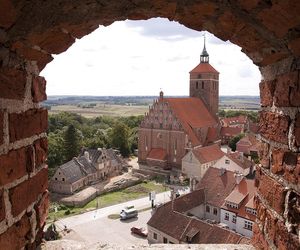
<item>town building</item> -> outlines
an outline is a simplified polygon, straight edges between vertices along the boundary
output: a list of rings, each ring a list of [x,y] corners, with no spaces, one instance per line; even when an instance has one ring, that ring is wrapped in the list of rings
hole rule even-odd
[[[245,176],[252,174],[253,170],[254,162],[253,162],[249,159],[242,154],[244,153],[239,152],[235,151],[237,152],[230,152],[226,154],[225,154],[218,160],[216,162],[213,167],[218,169],[222,169],[243,174]]]
[[[204,42],[204,47],[200,58],[200,62],[194,69],[190,71],[190,97],[184,98],[166,98],[161,90],[158,100],[154,100],[153,104],[149,109],[140,125],[138,133],[139,140],[138,147],[138,160],[140,164],[170,170],[181,171],[182,159],[190,148],[203,147],[219,141],[219,135],[220,129],[217,116],[219,96],[219,72],[214,69],[209,63],[209,57]]]
[[[148,242],[151,244],[163,243],[174,244],[208,244],[212,243],[217,244],[236,244],[243,243],[247,244],[249,240],[242,236],[235,233],[235,232],[222,228],[218,225],[209,223],[193,216],[190,211],[195,208],[202,212],[203,216],[203,205],[205,200],[204,189],[201,189],[177,198],[157,208],[147,224],[148,230]]]
[[[251,133],[249,133],[239,140],[236,144],[236,151],[244,153],[245,155],[249,155],[258,156],[258,141],[255,135]]]
[[[251,238],[253,234],[253,225],[255,221],[256,217],[256,210],[254,206],[254,197],[256,190],[254,184],[254,180],[250,180],[242,177],[243,176],[236,176],[237,184],[232,192],[226,197],[224,202],[221,208],[221,223],[226,224],[230,229],[235,231],[240,234],[244,235],[249,238]]]
[[[242,132],[247,132],[249,129],[249,119],[248,117],[244,115],[239,115],[241,116],[232,117],[228,117],[220,119],[221,126],[224,127],[235,127],[242,128]]]
[[[182,172],[184,176],[190,179],[192,178],[198,180],[196,181],[200,181],[205,173],[209,167],[213,166],[220,158],[224,156],[224,152],[220,149],[220,145],[218,144],[213,144],[208,146],[202,147],[197,147],[193,149],[192,149],[183,157],[182,162]]]
[[[231,140],[236,136],[241,134],[242,132],[243,134],[243,128],[239,127],[222,127],[220,131],[221,141],[221,142],[224,146],[225,144],[227,145],[230,141]]]
[[[124,166],[126,165],[120,155],[119,155],[112,149],[103,149],[99,148],[97,149],[83,149],[79,156],[74,158],[68,162],[58,167],[55,173],[51,179],[49,185],[49,190],[55,193],[68,194],[72,194],[77,191],[89,185],[105,180],[109,177],[115,176],[119,174]]]

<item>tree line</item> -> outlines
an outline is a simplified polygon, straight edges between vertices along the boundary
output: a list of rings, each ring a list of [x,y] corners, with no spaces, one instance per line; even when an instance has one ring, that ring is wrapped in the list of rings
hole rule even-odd
[[[50,172],[54,172],[56,167],[70,160],[79,154],[82,148],[114,148],[119,150],[121,154],[125,157],[134,152],[138,145],[138,138],[137,133],[139,125],[144,116],[116,117],[103,116],[94,118],[86,118],[78,114],[66,112],[60,112],[62,113],[49,115],[48,122],[48,143],[49,147],[48,154],[48,164]]]

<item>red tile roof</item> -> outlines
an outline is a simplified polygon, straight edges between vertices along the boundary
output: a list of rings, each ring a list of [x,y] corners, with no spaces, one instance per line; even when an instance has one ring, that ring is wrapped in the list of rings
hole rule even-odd
[[[167,154],[166,150],[159,148],[152,148],[147,157],[147,158],[152,159],[164,161],[166,160]]]
[[[194,69],[189,72],[191,73],[220,73],[215,69],[208,63],[201,63],[197,65]]]
[[[192,150],[194,151],[192,151],[196,157],[202,164],[205,163],[218,160],[219,159],[223,156],[224,156],[224,153],[220,148],[218,144],[214,144],[204,147],[199,147]]]
[[[204,189],[200,189],[181,196],[175,199],[173,204],[173,208],[175,211],[183,213],[204,203],[205,198],[204,193]]]
[[[258,124],[254,123],[251,121],[249,121],[249,131],[255,134],[257,134],[259,129],[259,128]]]
[[[198,244],[203,243],[208,244],[212,243],[217,244],[238,244],[244,237],[226,229],[221,228],[215,225],[212,225],[205,222],[185,215],[179,212],[172,210],[172,201],[171,201],[158,208],[157,209],[150,219],[147,224],[152,227],[159,231],[164,233],[176,239],[180,242],[187,242],[187,236],[192,236],[191,243]]]
[[[222,127],[221,130],[220,134],[222,135],[220,136],[235,136],[242,133],[243,131],[243,129],[238,127]]]
[[[206,202],[216,207],[221,207],[221,206],[224,202],[225,198],[231,193],[236,184],[235,178],[234,176],[234,172],[226,170],[225,173],[221,175],[221,169],[213,168],[215,167],[210,167],[206,172],[200,182],[197,186],[197,189],[205,188],[206,200]]]
[[[165,101],[168,102],[173,111],[175,115],[180,121],[186,133],[188,134],[189,138],[194,146],[202,143],[196,135],[194,129],[198,128],[215,126],[217,123],[216,119],[211,115],[204,103],[201,99],[192,97],[187,98],[164,98]]]
[[[241,206],[237,209],[227,206],[223,202],[222,208],[231,211],[235,213],[239,216],[255,222],[256,216],[247,212],[246,213],[245,207],[254,208],[253,199],[254,196],[256,192],[256,189],[254,185],[254,180],[243,178],[243,180],[237,185],[236,186],[233,191],[233,194],[230,194],[231,198],[233,196],[243,196],[245,197],[240,205]]]
[[[247,116],[239,115],[241,116],[231,117],[222,118],[221,121],[225,127],[232,125],[241,124],[246,124],[248,119]]]
[[[243,156],[244,155],[240,152],[233,152],[226,155],[226,156],[233,161],[242,168],[245,169],[246,169],[250,168],[253,164],[253,162],[249,160],[248,159],[247,157]]]

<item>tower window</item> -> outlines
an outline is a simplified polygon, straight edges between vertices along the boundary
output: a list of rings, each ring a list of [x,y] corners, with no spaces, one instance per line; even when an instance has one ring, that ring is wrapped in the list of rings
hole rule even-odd
[[[196,89],[198,89],[199,85],[198,80],[196,83]]]
[[[204,89],[204,81],[202,81],[202,89]]]

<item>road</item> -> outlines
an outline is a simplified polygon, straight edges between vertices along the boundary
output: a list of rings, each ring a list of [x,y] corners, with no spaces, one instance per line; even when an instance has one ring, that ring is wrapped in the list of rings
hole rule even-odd
[[[126,244],[147,243],[147,240],[137,236],[135,236],[130,233],[130,229],[132,226],[145,227],[147,222],[151,216],[151,210],[139,213],[139,217],[123,222],[118,219],[115,220],[107,218],[109,214],[118,214],[125,206],[134,205],[136,209],[140,210],[151,206],[148,196],[143,198],[99,209],[82,214],[66,218],[59,220],[55,223],[58,228],[63,229],[65,225],[68,229],[72,229],[72,233],[68,234],[63,238],[68,238],[74,240],[85,241],[91,243],[102,242],[100,243],[113,242],[119,244]],[[170,200],[170,190],[156,195],[155,203],[163,203]],[[179,193],[184,193],[189,190],[183,190]]]

